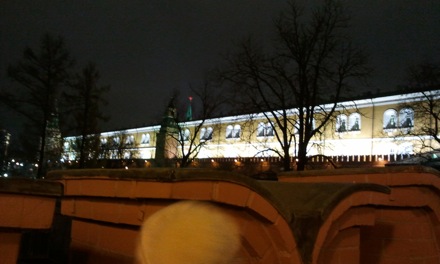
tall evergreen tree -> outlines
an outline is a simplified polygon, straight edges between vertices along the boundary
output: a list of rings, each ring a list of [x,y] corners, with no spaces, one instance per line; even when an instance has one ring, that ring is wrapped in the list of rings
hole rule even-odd
[[[52,120],[54,113],[56,116],[57,100],[69,77],[69,72],[74,63],[65,45],[64,40],[60,37],[55,37],[45,33],[41,40],[39,50],[35,51],[29,47],[25,48],[22,59],[15,65],[8,66],[8,76],[19,85],[14,89],[14,93],[10,93],[6,96],[7,100],[7,105],[25,117],[29,126],[36,130],[34,134],[32,130],[24,131],[27,133],[26,137],[29,142],[33,142],[33,149],[29,151],[37,154],[38,166],[37,177],[43,177],[46,171],[46,160],[47,131],[48,125]]]

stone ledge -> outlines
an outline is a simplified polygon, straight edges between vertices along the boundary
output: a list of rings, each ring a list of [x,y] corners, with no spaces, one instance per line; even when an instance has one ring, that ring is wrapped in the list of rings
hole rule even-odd
[[[9,193],[24,194],[46,196],[55,196],[59,197],[62,196],[62,192],[63,188],[62,184],[57,182],[52,182],[44,180],[23,179],[13,178],[0,178],[0,193]]]

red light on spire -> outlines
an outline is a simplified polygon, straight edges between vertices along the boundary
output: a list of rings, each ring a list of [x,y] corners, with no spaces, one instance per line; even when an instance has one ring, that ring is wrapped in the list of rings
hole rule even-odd
[[[191,102],[193,98],[194,97],[190,96],[188,98],[190,101]]]

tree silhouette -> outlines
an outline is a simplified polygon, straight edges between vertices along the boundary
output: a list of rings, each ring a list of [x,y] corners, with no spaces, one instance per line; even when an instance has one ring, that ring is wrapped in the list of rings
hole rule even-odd
[[[326,0],[323,5],[308,13],[294,2],[290,2],[288,11],[281,14],[275,22],[275,39],[270,46],[266,47],[250,38],[242,42],[237,52],[227,57],[227,64],[220,74],[224,80],[234,88],[233,98],[239,108],[248,112],[262,113],[274,132],[274,136],[281,147],[268,149],[282,158],[284,170],[291,170],[291,161],[292,155],[296,157],[297,163],[297,170],[304,170],[307,160],[307,152],[311,139],[322,132],[327,123],[334,118],[336,106],[350,89],[354,82],[360,80],[368,75],[369,70],[366,66],[366,58],[361,49],[355,47],[346,33],[348,26],[349,18],[340,2],[336,0]]]
[[[218,115],[223,105],[225,105],[226,99],[222,92],[213,81],[207,79],[197,86],[190,88],[193,96],[189,98],[190,105],[187,105],[181,101],[177,100],[179,93],[175,92],[174,96],[175,102],[181,109],[185,109],[185,105],[187,106],[185,111],[181,111],[173,116],[173,128],[168,131],[168,136],[174,142],[169,145],[175,146],[175,152],[173,156],[177,159],[180,167],[188,167],[194,160],[205,146],[209,144],[213,137],[213,133],[218,133],[220,126],[219,124],[213,124],[207,125],[206,121]]]
[[[70,86],[70,90],[63,93],[63,97],[69,107],[69,112],[73,122],[68,122],[74,126],[69,127],[73,133],[78,136],[77,141],[75,145],[80,168],[84,168],[86,160],[90,159],[95,160],[99,158],[100,135],[99,122],[103,121],[107,121],[108,117],[103,114],[101,108],[108,103],[103,96],[110,90],[110,86],[99,86],[98,84],[100,77],[99,71],[96,68],[95,64],[89,63],[80,73],[76,75]]]
[[[57,114],[57,100],[69,77],[69,71],[73,65],[73,61],[70,56],[61,37],[54,37],[46,33],[42,38],[38,52],[28,47],[24,50],[22,60],[15,65],[8,66],[8,77],[20,85],[15,87],[14,92],[3,91],[3,96],[7,105],[25,117],[31,130],[26,130],[26,139],[31,142],[33,148],[30,153],[38,152],[38,168],[37,177],[43,177],[46,169],[46,154],[48,126],[53,120],[53,115]]]
[[[408,123],[404,117],[399,120],[400,133],[395,134],[397,137],[404,136],[412,136],[418,138],[418,143],[420,143],[420,150],[425,151],[437,148],[440,144],[440,139],[439,135],[440,131],[440,73],[440,66],[433,63],[422,63],[408,67],[407,73],[408,79],[408,85],[404,87],[404,92],[418,93],[417,97],[401,104],[400,106],[403,110],[408,109],[413,110],[408,114],[413,114],[412,118],[417,124]]]

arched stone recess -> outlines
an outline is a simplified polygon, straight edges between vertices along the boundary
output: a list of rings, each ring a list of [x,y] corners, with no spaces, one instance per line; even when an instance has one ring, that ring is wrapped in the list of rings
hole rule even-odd
[[[196,200],[213,202],[235,218],[239,224],[242,234],[242,247],[233,263],[266,263],[275,264],[302,263],[301,259],[291,227],[282,212],[274,205],[275,195],[267,188],[259,182],[241,175],[225,172],[183,169],[157,169],[147,170],[143,169],[135,172],[131,170],[71,171],[52,172],[49,178],[62,182],[64,186],[64,194],[61,208],[62,214],[72,217],[72,246],[73,258],[83,256],[86,251],[88,259],[98,262],[104,259],[112,259],[122,263],[128,263],[133,260],[137,230],[144,220],[162,208],[181,200]],[[84,258],[76,260],[88,263]],[[111,239],[117,237],[125,239]]]
[[[438,171],[425,167],[416,166],[412,167],[406,167],[363,169],[356,170],[352,169],[329,172],[315,171],[311,174],[303,173],[301,177],[295,177],[291,174],[287,177],[282,177],[282,181],[308,183],[322,182],[357,183],[378,183],[390,188],[390,194],[378,193],[358,192],[341,199],[324,220],[318,232],[310,263],[358,263],[362,264],[373,263],[440,263],[440,175]]]
[[[324,182],[318,183],[302,183],[280,182],[265,182],[265,187],[271,190],[271,193],[277,193],[277,198],[280,203],[277,207],[279,207],[281,212],[287,212],[286,218],[294,235],[302,262],[303,264],[316,263],[315,251],[317,246],[321,244],[322,236],[319,231],[326,228],[327,220],[334,216],[335,212],[342,214],[346,209],[344,205],[349,209],[349,204],[344,204],[340,205],[340,201],[347,199],[350,201],[355,198],[362,201],[369,200],[373,196],[386,196],[390,192],[389,188],[380,185],[372,184],[334,183],[328,183]]]
[[[406,199],[387,199],[370,196],[370,199],[360,198],[358,194],[343,200],[332,212],[320,229],[314,248],[312,263],[341,263],[342,259],[349,263],[358,263],[362,264],[373,263],[412,263],[416,260],[420,263],[440,263],[439,241],[440,237],[439,229],[440,225],[439,211],[440,207],[440,197],[436,191],[431,188],[417,187],[419,190],[394,190],[401,198],[403,193],[413,195],[417,198],[411,202]]]

